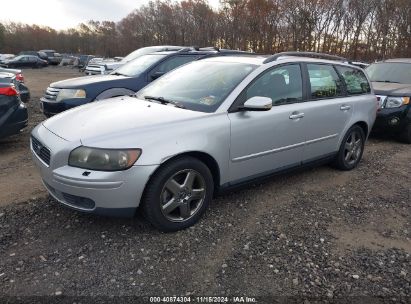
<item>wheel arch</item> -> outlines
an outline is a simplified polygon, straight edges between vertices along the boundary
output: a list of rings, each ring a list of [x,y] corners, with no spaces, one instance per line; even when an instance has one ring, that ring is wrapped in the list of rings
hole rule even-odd
[[[209,154],[205,152],[197,151],[188,151],[173,156],[167,159],[161,163],[151,175],[149,180],[146,184],[145,189],[148,184],[153,177],[158,171],[161,168],[166,164],[176,159],[186,157],[192,157],[197,159],[205,164],[209,169],[212,175],[214,183],[214,193],[217,193],[220,186],[220,169],[217,162],[214,157]]]
[[[354,122],[353,126],[356,125],[357,125],[361,127],[364,133],[365,137],[366,138],[367,138],[369,133],[369,129],[368,124],[364,121],[359,121],[355,123]]]

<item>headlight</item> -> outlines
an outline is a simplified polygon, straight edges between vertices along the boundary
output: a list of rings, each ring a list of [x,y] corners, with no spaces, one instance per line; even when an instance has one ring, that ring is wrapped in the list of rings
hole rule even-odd
[[[86,96],[86,91],[81,89],[61,89],[56,99],[57,102],[67,99],[78,98],[85,98]]]
[[[121,150],[107,149],[91,148],[82,146],[73,150],[70,154],[69,159],[69,165],[75,167],[92,170],[101,171],[116,171],[125,170],[131,167],[137,160],[141,154],[141,149],[127,149]]]
[[[410,100],[410,98],[408,97],[392,97],[388,96],[386,100],[384,108],[395,108],[400,107],[403,105],[409,104]]]

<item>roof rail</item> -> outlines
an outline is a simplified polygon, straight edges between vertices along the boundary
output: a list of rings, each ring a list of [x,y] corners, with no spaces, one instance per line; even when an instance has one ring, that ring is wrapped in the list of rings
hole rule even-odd
[[[286,56],[307,57],[323,59],[330,60],[338,61],[349,62],[346,58],[334,55],[327,54],[323,53],[309,52],[289,51],[291,52],[283,52],[275,54],[265,59],[263,63],[267,63],[275,61],[281,57]]]
[[[187,52],[188,51],[195,50],[199,49],[196,47],[185,47],[177,51],[177,53]]]
[[[214,50],[218,52],[220,52],[220,49],[219,48],[214,46],[209,46],[211,47],[205,47],[198,49],[201,50]]]

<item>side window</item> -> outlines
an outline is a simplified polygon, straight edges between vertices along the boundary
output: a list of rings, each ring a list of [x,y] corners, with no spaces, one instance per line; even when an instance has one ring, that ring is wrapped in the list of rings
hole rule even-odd
[[[259,96],[267,97],[271,98],[273,102],[273,106],[290,103],[294,103],[302,101],[302,79],[300,65],[296,64],[291,65],[282,66],[265,72],[257,78],[258,79],[246,89],[245,100],[247,100],[252,97]]]
[[[307,64],[309,76],[311,91],[311,99],[331,98],[341,96],[343,96],[342,84],[340,79],[337,73],[331,65],[317,64]]]
[[[336,68],[341,75],[344,79],[347,88],[347,92],[349,95],[362,94],[370,93],[371,89],[370,85],[363,71],[356,69],[344,66],[336,66]]]
[[[154,69],[151,73],[151,75],[158,73],[160,73],[164,74],[176,68],[189,62],[193,61],[199,57],[197,56],[192,56],[186,55],[188,56],[177,56],[167,59],[156,67]]]

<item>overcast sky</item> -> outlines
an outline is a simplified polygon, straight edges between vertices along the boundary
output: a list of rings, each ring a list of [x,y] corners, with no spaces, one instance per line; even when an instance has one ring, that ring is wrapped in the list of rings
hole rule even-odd
[[[70,27],[74,27],[80,23],[85,22],[92,19],[101,21],[104,20],[118,21],[130,13],[134,9],[149,2],[149,0],[43,0],[39,1],[31,0],[18,0],[18,5],[13,5],[13,8],[7,9],[0,16],[0,21],[10,21],[34,24],[46,25],[58,29],[65,29]],[[214,7],[218,6],[219,0],[207,0]]]

